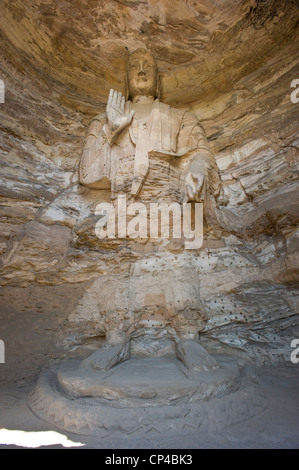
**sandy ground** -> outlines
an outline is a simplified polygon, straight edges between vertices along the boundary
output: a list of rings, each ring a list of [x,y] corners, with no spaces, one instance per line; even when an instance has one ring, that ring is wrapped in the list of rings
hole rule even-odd
[[[98,439],[64,432],[36,417],[27,406],[26,397],[34,384],[29,384],[21,387],[10,385],[0,387],[0,441],[1,441],[0,449],[8,449],[23,448],[24,440],[19,442],[19,446],[11,445],[3,445],[3,433],[1,429],[14,430],[20,430],[29,432],[56,431],[61,439],[65,436],[74,443],[84,443],[79,449],[112,449],[266,449],[299,449],[299,364],[292,367],[276,367],[260,369],[258,372],[261,388],[268,395],[269,405],[265,411],[258,416],[213,435],[204,434],[199,431],[173,437],[165,435],[156,439],[140,439],[137,432],[128,436],[111,434],[105,439]],[[45,441],[53,445],[43,445],[43,448],[62,449],[68,444],[52,444],[58,440],[54,434],[54,441]],[[38,436],[45,436],[39,432]]]

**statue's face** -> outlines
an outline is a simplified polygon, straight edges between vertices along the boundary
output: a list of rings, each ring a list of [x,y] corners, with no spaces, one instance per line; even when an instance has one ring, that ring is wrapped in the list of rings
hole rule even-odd
[[[133,56],[129,59],[128,68],[128,78],[129,94],[132,99],[137,96],[143,95],[146,96],[151,96],[155,97],[156,93],[157,85],[157,67],[152,55],[146,54],[140,54]]]

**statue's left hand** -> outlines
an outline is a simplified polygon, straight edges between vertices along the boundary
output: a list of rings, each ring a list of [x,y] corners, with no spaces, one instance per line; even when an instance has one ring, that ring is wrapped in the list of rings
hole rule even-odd
[[[185,184],[186,192],[188,197],[188,201],[202,202],[204,198],[203,190],[204,186],[204,180],[205,178],[203,174],[197,171],[189,171],[186,176],[185,180]]]

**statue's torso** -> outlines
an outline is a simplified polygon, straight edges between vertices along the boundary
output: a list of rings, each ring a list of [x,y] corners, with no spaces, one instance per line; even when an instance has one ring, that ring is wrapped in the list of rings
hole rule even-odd
[[[181,126],[183,112],[173,112],[169,106],[162,104],[157,100],[146,104],[138,102],[137,104],[128,103],[129,111],[134,110],[134,116],[130,126],[118,138],[110,150],[111,166],[111,181],[113,193],[130,192],[134,173],[134,166],[137,142],[141,142],[149,157],[149,171],[145,179],[139,196],[145,200],[166,199],[174,201],[180,200],[181,175],[180,160],[180,153],[177,144],[179,131]]]

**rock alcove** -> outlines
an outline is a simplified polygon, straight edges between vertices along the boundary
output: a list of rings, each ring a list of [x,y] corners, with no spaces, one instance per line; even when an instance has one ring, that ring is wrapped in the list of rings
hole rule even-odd
[[[150,242],[130,246],[99,243],[96,237],[86,236],[88,227],[94,226],[93,212],[98,202],[98,192],[78,185],[78,164],[87,127],[94,115],[104,113],[110,87],[124,92],[125,59],[127,53],[139,47],[147,47],[156,59],[161,75],[163,102],[179,108],[188,108],[198,117],[205,131],[219,169],[222,185],[222,196],[219,204],[220,222],[206,237],[202,248],[196,252],[185,274],[198,280],[198,295],[204,320],[200,330],[200,343],[213,353],[260,365],[290,363],[291,341],[299,336],[298,317],[298,103],[291,98],[293,80],[299,78],[298,55],[298,5],[296,1],[254,0],[192,0],[184,2],[179,0],[43,1],[3,1],[0,23],[0,77],[5,85],[5,102],[0,104],[1,156],[0,205],[1,302],[0,335],[5,344],[6,362],[1,365],[0,382],[25,384],[53,361],[68,358],[85,358],[103,343],[108,324],[128,302],[126,286],[130,278],[132,256],[135,261],[134,280],[137,290],[152,272],[153,266],[142,263],[154,249]],[[168,272],[158,252],[154,267],[158,282],[176,274]],[[193,320],[181,308],[186,328]],[[193,295],[185,285],[185,302]],[[171,256],[177,247],[170,247]]]

